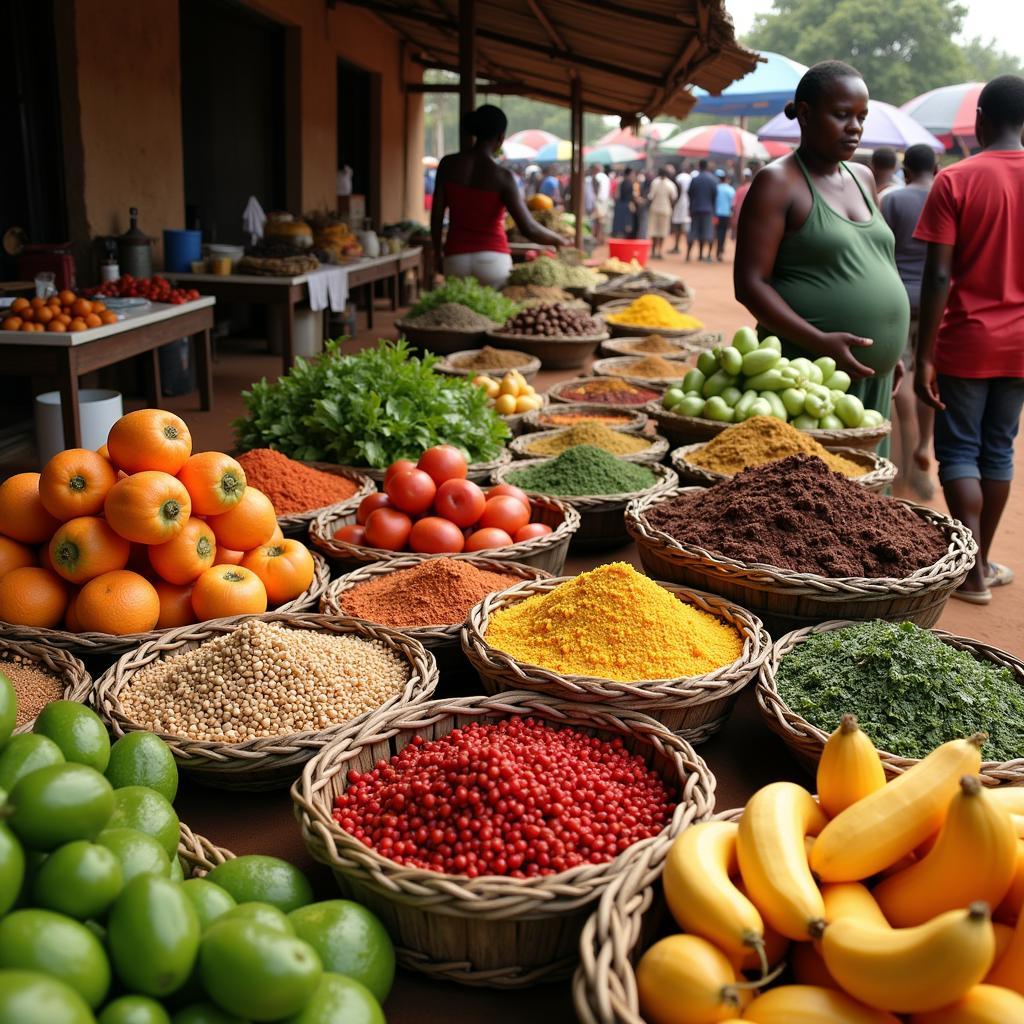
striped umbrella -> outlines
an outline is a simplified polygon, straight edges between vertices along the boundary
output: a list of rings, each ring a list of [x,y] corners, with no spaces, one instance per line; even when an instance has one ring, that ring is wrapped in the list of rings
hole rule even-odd
[[[768,159],[768,153],[755,135],[734,125],[718,124],[687,129],[660,144],[657,151],[662,155],[679,155],[697,158],[706,157],[720,157],[738,159]]]
[[[520,143],[506,139],[502,146],[501,154],[504,159],[510,161],[515,161],[532,160],[536,158],[536,150],[530,147]]]
[[[635,149],[644,149],[648,140],[659,142],[678,132],[679,126],[673,122],[654,122],[640,126],[639,135],[631,129],[614,128],[596,141],[595,146],[619,145],[628,146]]]
[[[550,142],[539,148],[533,159],[539,163],[562,162],[569,162],[572,157],[572,143],[568,140],[557,139],[553,142]]]
[[[642,161],[646,158],[644,152],[625,145],[608,144],[584,150],[585,159],[588,163],[609,164],[623,164]]]
[[[507,137],[505,142],[511,142],[527,146],[537,151],[547,144],[560,141],[559,137],[547,131],[538,129],[525,129],[517,132]]]
[[[952,148],[956,139],[963,140],[968,147],[976,145],[974,130],[976,109],[984,83],[971,82],[937,88],[918,96],[904,104],[901,109],[942,141],[948,148]]]

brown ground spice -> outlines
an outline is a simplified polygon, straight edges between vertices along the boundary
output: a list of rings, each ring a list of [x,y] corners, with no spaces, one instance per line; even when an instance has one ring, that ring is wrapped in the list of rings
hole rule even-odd
[[[580,411],[563,413],[556,410],[543,413],[538,417],[538,424],[546,428],[555,428],[586,423],[595,423],[612,427],[625,425],[632,421],[632,414],[618,414],[611,412],[604,414],[596,412],[584,412]]]
[[[571,402],[593,403],[613,405],[643,405],[660,397],[660,392],[623,381],[606,378],[595,378],[560,390],[560,397]]]
[[[61,678],[19,655],[15,655],[9,659],[0,660],[0,672],[7,676],[14,688],[17,700],[16,728],[36,718],[48,703],[63,698],[64,684]]]
[[[701,492],[683,495],[657,505],[646,513],[648,524],[673,538],[747,563],[757,562],[794,571],[831,577],[905,578],[915,571],[933,564],[946,554],[947,544],[942,533],[896,500],[874,494],[830,471],[820,459],[805,455],[798,455],[744,471]]]
[[[475,351],[469,355],[452,360],[452,364],[459,369],[467,370],[510,369],[526,365],[531,360],[528,355],[510,350],[499,349],[484,345],[482,349]]]
[[[678,355],[682,354],[681,348],[659,334],[653,334],[622,346],[622,348],[634,353],[659,354],[673,354]]]
[[[619,364],[615,370],[622,375],[652,380],[661,379],[682,379],[692,367],[680,361],[670,361],[655,353],[628,363]]]
[[[350,479],[312,468],[289,458],[280,452],[269,449],[254,449],[237,457],[245,472],[246,482],[266,494],[278,515],[309,511],[346,500],[356,492],[358,486]]]

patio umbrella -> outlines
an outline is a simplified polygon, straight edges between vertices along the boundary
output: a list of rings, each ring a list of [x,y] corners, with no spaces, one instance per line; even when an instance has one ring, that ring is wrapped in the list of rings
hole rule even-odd
[[[794,147],[790,144],[771,140],[761,140],[762,144],[767,152],[769,156],[773,160],[791,153]]]
[[[759,55],[766,60],[758,64],[752,72],[732,83],[716,97],[696,86],[691,92],[698,98],[692,112],[727,117],[758,116],[770,116],[781,112],[787,102],[792,99],[798,82],[807,70],[806,66],[781,54],[770,52],[763,52]]]
[[[532,158],[540,163],[561,162],[569,162],[572,157],[572,143],[568,140],[557,139],[553,142],[550,142],[540,147]]]
[[[934,89],[908,101],[900,109],[945,143],[948,149],[952,147],[955,139],[962,139],[969,147],[977,144],[974,133],[975,117],[979,96],[985,83],[969,82]]]
[[[532,147],[513,141],[506,139],[502,146],[501,154],[504,159],[510,161],[531,160],[535,159],[537,151]]]
[[[631,129],[614,128],[596,141],[595,146],[622,145],[637,149],[645,149],[648,140],[661,141],[678,132],[679,126],[673,122],[655,122],[642,125],[638,134]]]
[[[936,152],[944,152],[944,144],[916,121],[898,108],[881,101],[871,100],[860,145],[864,149],[875,149],[886,146],[902,152],[913,144],[927,144]],[[787,119],[784,114],[778,114],[758,131],[758,138],[798,144],[800,137],[799,121]]]
[[[734,125],[718,124],[689,128],[661,143],[658,148],[659,155],[679,155],[697,158],[704,157],[720,157],[738,159],[768,159],[768,153],[755,135]]]
[[[549,132],[538,129],[526,129],[514,133],[506,138],[506,143],[512,142],[524,145],[537,150],[550,143],[560,141],[559,137]]]
[[[645,160],[645,154],[642,150],[638,150],[626,145],[609,144],[595,147],[584,151],[586,163],[611,164],[621,164],[641,161]]]

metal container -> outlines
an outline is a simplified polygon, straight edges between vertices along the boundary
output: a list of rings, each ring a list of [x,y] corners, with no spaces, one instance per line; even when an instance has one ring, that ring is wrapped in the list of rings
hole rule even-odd
[[[134,207],[129,209],[130,221],[130,229],[118,237],[119,264],[122,275],[126,274],[139,278],[151,277],[153,272],[152,247],[153,239],[142,231],[138,226],[138,209]]]

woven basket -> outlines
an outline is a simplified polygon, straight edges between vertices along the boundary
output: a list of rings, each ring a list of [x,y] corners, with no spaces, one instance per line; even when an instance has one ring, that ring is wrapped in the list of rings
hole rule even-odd
[[[264,790],[288,786],[300,772],[303,764],[324,745],[352,725],[366,720],[378,711],[425,701],[433,695],[438,679],[436,663],[418,642],[397,631],[362,623],[352,619],[313,614],[268,613],[254,618],[300,630],[354,635],[370,640],[378,640],[407,660],[411,671],[402,693],[350,721],[322,730],[313,730],[233,744],[191,739],[169,733],[157,733],[169,745],[180,770],[199,782],[212,787],[233,790]],[[122,657],[95,682],[93,703],[116,737],[146,728],[126,717],[119,696],[140,669],[159,659],[197,647],[207,640],[232,632],[253,616],[236,616],[175,629],[159,640],[147,642]]]
[[[65,650],[46,643],[0,637],[0,674],[4,671],[4,662],[18,662],[53,674],[61,680],[63,687],[62,699],[88,704],[92,695],[93,681],[84,664]],[[31,731],[36,719],[31,719],[13,730],[15,734]]]
[[[488,369],[472,368],[465,368],[459,365],[459,360],[475,356],[481,349],[468,349],[451,353],[434,368],[439,372],[454,376],[471,377],[483,375],[499,378],[514,367],[504,367],[495,366]],[[523,362],[514,368],[529,382],[534,379],[541,366],[541,362],[537,357],[524,352],[512,353],[521,356]]]
[[[668,452],[669,446],[667,439],[656,435],[643,438],[650,442],[647,448],[637,452],[617,456],[626,461],[644,464],[652,464],[661,462]],[[540,439],[565,433],[569,428],[561,428],[523,435],[510,442],[509,448],[514,460],[537,459],[536,455],[530,453],[528,449]]]
[[[618,323],[608,318],[613,315],[624,312],[639,295],[632,299],[624,298],[604,303],[597,307],[596,314],[604,318],[613,337],[643,337],[656,333],[668,339],[682,340],[702,333],[706,329],[702,326],[687,328],[671,328],[649,325],[635,325]],[[664,293],[658,293],[670,303],[677,312],[686,312],[693,303],[689,300],[671,296]]]
[[[574,369],[583,367],[588,359],[593,355],[600,343],[609,337],[607,331],[585,336],[533,336],[492,331],[487,333],[486,339],[489,344],[499,348],[510,348],[528,353],[538,358],[545,369]]]
[[[277,520],[283,534],[287,537],[304,538],[313,519],[325,510],[332,510],[340,514],[357,508],[361,500],[376,489],[374,481],[364,473],[348,468],[328,463],[316,462],[303,463],[314,469],[351,480],[356,484],[357,488],[353,495],[342,501],[307,511],[278,515]]]
[[[683,294],[654,286],[646,288],[630,288],[616,287],[616,278],[611,278],[606,284],[591,290],[589,296],[592,304],[597,310],[614,304],[613,312],[623,309],[636,299],[646,294],[659,295],[667,300],[680,312],[685,312],[691,307],[695,297],[695,291],[684,283],[680,282],[684,290]],[[619,280],[624,276],[630,275],[619,275]]]
[[[864,467],[864,473],[859,476],[846,478],[873,492],[880,492],[890,485],[897,475],[897,468],[894,463],[874,452],[861,449],[836,447],[827,450]],[[727,479],[734,475],[713,471],[688,461],[689,456],[702,449],[706,444],[702,443],[675,448],[671,453],[670,462],[683,485],[709,486]]]
[[[591,370],[593,374],[601,376],[611,376],[618,377],[641,386],[652,386],[658,388],[680,387],[684,376],[669,378],[644,378],[632,375],[628,372],[629,366],[643,357],[639,355],[626,355],[596,360],[592,365]],[[682,369],[690,369],[680,358],[672,361]]]
[[[625,527],[638,546],[643,570],[654,579],[665,580],[716,593],[758,614],[773,637],[831,619],[910,621],[928,629],[938,620],[951,593],[962,583],[973,564],[978,548],[969,530],[959,522],[924,506],[902,502],[920,518],[940,528],[947,539],[947,553],[934,564],[916,571],[906,578],[829,578],[761,564],[746,564],[693,545],[684,545],[649,526],[644,513],[653,505],[681,494],[697,492],[700,488],[683,488],[667,494],[643,497],[631,503],[625,513]]]
[[[560,573],[564,565],[570,541],[580,527],[580,515],[572,505],[547,496],[534,496],[531,500],[531,521],[544,523],[553,528],[550,534],[499,549],[489,549],[485,552],[469,552],[449,556],[458,559],[472,558],[484,555],[497,561],[519,563],[542,569],[554,574]],[[411,553],[402,553],[343,542],[333,536],[340,527],[356,522],[354,512],[339,517],[327,512],[316,519],[310,527],[309,540],[327,559],[343,571],[355,569],[365,564],[393,559],[399,554],[411,558],[425,558],[430,556]]]
[[[179,823],[179,842],[177,854],[183,865],[185,879],[203,877],[220,864],[235,857],[233,853],[215,845],[203,836],[193,833],[189,827],[183,823]]]
[[[591,413],[599,415],[615,415],[621,417],[620,423],[607,425],[612,429],[635,434],[642,433],[650,421],[646,413],[632,411],[626,408],[602,405],[594,403],[560,403],[553,408],[537,410],[523,415],[523,433],[565,428],[564,426],[551,423],[546,421],[549,414],[579,413]]]
[[[625,356],[639,358],[653,353],[638,351],[633,347],[644,339],[632,337],[615,337],[603,342],[600,349],[601,354],[608,357]],[[691,358],[697,355],[701,349],[693,345],[687,340],[663,338],[673,347],[673,351],[668,352],[656,353],[669,360],[683,360]],[[650,334],[658,334],[656,330]]]
[[[438,664],[440,697],[460,696],[477,691],[478,687],[467,689],[476,679],[476,674],[463,653],[460,638],[463,620],[456,623],[411,627],[390,627],[419,642],[433,655]],[[330,584],[321,599],[320,610],[322,614],[333,616],[347,616],[356,622],[374,625],[378,624],[352,615],[343,608],[341,595],[357,586],[370,580],[414,567],[424,561],[422,556],[413,554],[396,557],[383,562],[374,562],[341,576]],[[537,580],[550,578],[550,574],[543,569],[513,562],[505,562],[482,556],[473,556],[464,560],[483,571],[507,574],[522,580]]]
[[[649,717],[626,711],[610,713],[595,705],[560,701],[537,694],[523,692],[434,702],[375,715],[362,729],[351,729],[312,760],[291,790],[306,845],[313,857],[331,868],[343,892],[369,907],[380,917],[394,939],[400,964],[437,978],[466,984],[503,988],[522,987],[567,976],[577,961],[579,936],[588,913],[602,892],[654,846],[662,859],[675,836],[692,823],[707,819],[713,810],[714,777],[689,745]],[[627,749],[640,754],[678,792],[678,803],[669,825],[658,835],[633,845],[607,864],[584,864],[559,874],[525,879],[496,876],[469,878],[404,867],[387,859],[343,831],[331,816],[334,797],[345,790],[348,770],[368,770],[379,760],[400,751],[415,735],[433,740],[473,721],[497,721],[513,716],[529,716],[558,725],[573,725],[592,735],[624,738]]]
[[[811,635],[840,629],[857,623],[847,620],[824,622],[814,627],[797,630],[782,636],[774,645],[759,667],[756,694],[757,704],[766,725],[786,743],[794,757],[807,771],[814,773],[828,734],[791,710],[777,691],[777,676],[782,659]],[[968,652],[978,659],[1009,669],[1020,685],[1024,688],[1024,662],[1010,654],[976,640],[958,636],[933,628],[933,635],[950,646]],[[1024,784],[1024,756],[1007,762],[984,761],[980,773],[982,781],[989,786]],[[888,778],[893,778],[919,762],[915,759],[878,751]]]
[[[470,331],[447,328],[429,328],[417,327],[408,320],[400,319],[395,321],[394,326],[399,337],[403,336],[416,348],[429,351],[440,355],[481,347],[484,343],[486,331],[476,330]]]
[[[581,517],[580,527],[572,538],[573,550],[613,547],[628,542],[623,513],[629,504],[643,497],[649,497],[654,501],[661,501],[677,487],[678,479],[674,471],[659,464],[645,466],[656,476],[656,482],[645,490],[619,494],[567,497],[559,499],[571,503]],[[505,483],[510,472],[550,462],[550,459],[529,459],[516,462],[497,471],[493,478],[495,484]],[[541,494],[524,489],[531,499],[536,500]]]
[[[570,390],[584,385],[591,385],[596,381],[601,380],[621,385],[625,383],[622,378],[594,377],[582,377],[560,382],[549,388],[547,393],[552,402],[562,402],[575,405],[590,405],[597,404],[609,410],[627,410],[648,413],[648,406],[657,403],[651,400],[641,398],[635,401],[621,402],[595,402],[572,395],[563,396]],[[646,390],[655,393],[659,393],[663,390],[654,384],[641,385]]]
[[[469,661],[479,674],[486,692],[491,694],[514,690],[531,690],[559,699],[600,703],[605,710],[623,709],[652,716],[670,730],[695,745],[705,741],[725,724],[742,689],[754,678],[771,649],[771,640],[758,619],[743,609],[711,595],[688,590],[673,584],[659,584],[682,602],[715,616],[735,628],[744,639],[740,657],[734,662],[698,677],[623,682],[586,676],[566,675],[520,661],[487,643],[486,635],[491,616],[529,597],[546,594],[572,577],[565,577],[525,583],[489,596],[472,609],[462,630],[462,646]]]
[[[486,481],[496,469],[506,464],[511,460],[511,455],[504,447],[501,452],[495,459],[484,462],[469,463],[467,473],[467,479],[478,483]],[[387,470],[366,466],[342,466],[343,469],[361,474],[369,478],[377,484],[382,484]]]

